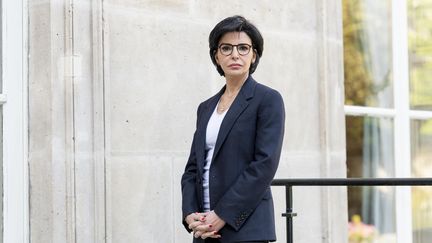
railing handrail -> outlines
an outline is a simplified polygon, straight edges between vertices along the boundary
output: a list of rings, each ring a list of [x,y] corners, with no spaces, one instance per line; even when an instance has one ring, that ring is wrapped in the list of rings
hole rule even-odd
[[[293,212],[293,206],[292,187],[295,186],[432,186],[432,178],[293,178],[289,179],[274,179],[271,184],[273,186],[285,186],[286,206],[286,212],[281,215],[286,218],[287,234],[287,243],[293,243],[293,217],[297,215],[297,214]]]
[[[428,186],[432,185],[432,178],[294,178],[290,179],[274,179],[271,186]]]

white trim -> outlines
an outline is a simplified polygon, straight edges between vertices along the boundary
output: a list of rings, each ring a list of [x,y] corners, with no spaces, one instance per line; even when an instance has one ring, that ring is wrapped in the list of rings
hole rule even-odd
[[[13,1],[3,1],[2,12],[3,19],[2,24],[3,38],[2,43],[3,57],[2,55],[3,71],[3,92],[8,95],[8,102],[3,105],[3,140],[3,149],[4,153],[3,162],[4,207],[3,214],[4,234],[3,242],[8,243],[21,243],[29,242],[29,214],[28,191],[27,148],[27,101],[26,97],[27,91],[26,59],[27,15],[25,1],[21,0],[15,0]]]
[[[408,112],[411,119],[424,120],[432,119],[432,111],[418,111],[412,110]]]
[[[0,105],[1,105],[5,104],[7,100],[7,96],[4,94],[0,94]]]
[[[353,106],[345,105],[344,107],[345,113],[346,115],[357,116],[363,116],[384,117],[394,117],[396,113],[394,109],[383,108],[367,107],[357,106]]]
[[[394,0],[392,3],[392,39],[393,67],[394,101],[396,113],[394,126],[395,142],[395,149],[394,153],[395,163],[395,177],[411,177],[410,132],[410,121],[409,78],[408,35],[407,12],[408,10],[406,0]],[[412,237],[411,187],[397,187],[395,200],[396,208],[396,229],[398,242],[412,243]]]

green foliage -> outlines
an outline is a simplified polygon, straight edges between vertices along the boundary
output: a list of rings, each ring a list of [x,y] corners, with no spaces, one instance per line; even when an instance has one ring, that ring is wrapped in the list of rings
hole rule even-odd
[[[432,110],[432,2],[424,0],[408,0],[408,20],[409,30],[408,34],[410,73],[410,101],[412,109],[428,110]]]
[[[363,27],[363,21],[364,15],[362,11],[359,11],[360,5],[360,0],[345,0],[343,3],[343,31],[344,53],[344,63],[345,103],[347,105],[354,105],[365,106],[368,95],[372,82],[370,75],[365,66],[363,51],[362,52],[363,46],[359,37]]]
[[[377,80],[374,80],[367,65],[371,59],[367,44],[361,38],[365,31],[365,21],[373,17],[373,24],[384,26],[387,24],[386,19],[391,18],[391,1],[389,1],[388,16],[373,16],[373,13],[366,13],[362,0],[343,0],[343,27],[344,61],[345,105],[370,106],[378,106],[376,99],[379,92],[390,85],[391,75],[390,71],[382,87],[376,86]],[[432,0],[408,0],[408,29],[410,88],[410,103],[411,109],[432,110]],[[364,137],[364,123],[368,121],[362,117],[348,117],[346,119],[347,159],[348,177],[362,177],[363,153]],[[432,228],[432,188],[414,188],[412,196],[413,229]],[[350,216],[361,211],[362,194],[360,189],[348,188],[350,211]],[[416,140],[413,134],[418,133],[428,138],[422,142],[424,147],[428,147],[432,140],[432,121],[428,121],[420,130],[412,131],[412,141]],[[418,163],[416,159],[420,158],[429,162],[432,155],[430,151],[413,151],[413,165]],[[429,167],[422,164],[419,168],[423,171]],[[390,25],[386,31],[392,32]],[[388,50],[382,50],[383,54],[387,54]],[[380,38],[380,33],[377,33],[377,38]],[[391,39],[389,45],[391,46]]]
[[[432,2],[427,0],[408,0],[408,19],[409,31],[408,35],[409,51],[410,75],[410,102],[411,109],[428,110],[432,110]],[[412,195],[413,229],[418,230],[425,228],[432,228],[432,214],[430,213],[432,209],[432,188],[413,188]],[[430,120],[422,125],[418,131],[412,131],[420,134],[423,149],[415,148],[413,152],[413,173],[419,170],[424,171],[431,166],[423,161],[430,161],[432,155],[431,150],[426,148],[430,143],[432,136],[432,121]]]

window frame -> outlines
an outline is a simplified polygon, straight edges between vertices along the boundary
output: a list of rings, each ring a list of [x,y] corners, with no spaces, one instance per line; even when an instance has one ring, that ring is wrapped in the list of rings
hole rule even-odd
[[[28,107],[27,96],[27,86],[28,73],[27,66],[27,26],[28,18],[26,1],[22,0],[15,0],[13,1],[3,1],[1,10],[2,24],[2,78],[3,94],[0,95],[0,104],[3,108],[3,218],[3,242],[29,242],[29,187],[28,164],[28,128],[27,111]]]
[[[344,105],[345,116],[364,116],[392,118],[394,121],[394,139],[395,176],[404,178],[411,177],[411,142],[410,137],[411,133],[410,126],[412,119],[421,120],[432,119],[432,111],[411,110],[410,106],[409,91],[409,74],[408,37],[407,0],[392,0],[392,59],[394,108],[382,108]],[[395,193],[396,207],[396,233],[398,242],[413,242],[412,231],[411,187],[396,187]]]

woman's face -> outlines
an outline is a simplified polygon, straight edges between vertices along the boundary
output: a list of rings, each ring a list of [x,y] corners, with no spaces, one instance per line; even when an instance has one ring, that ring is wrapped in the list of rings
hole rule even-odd
[[[225,78],[233,78],[247,76],[249,75],[249,69],[251,64],[255,62],[256,54],[252,46],[252,42],[249,36],[244,32],[228,32],[222,36],[219,42],[218,49],[215,55],[216,62],[220,65],[225,74]]]

